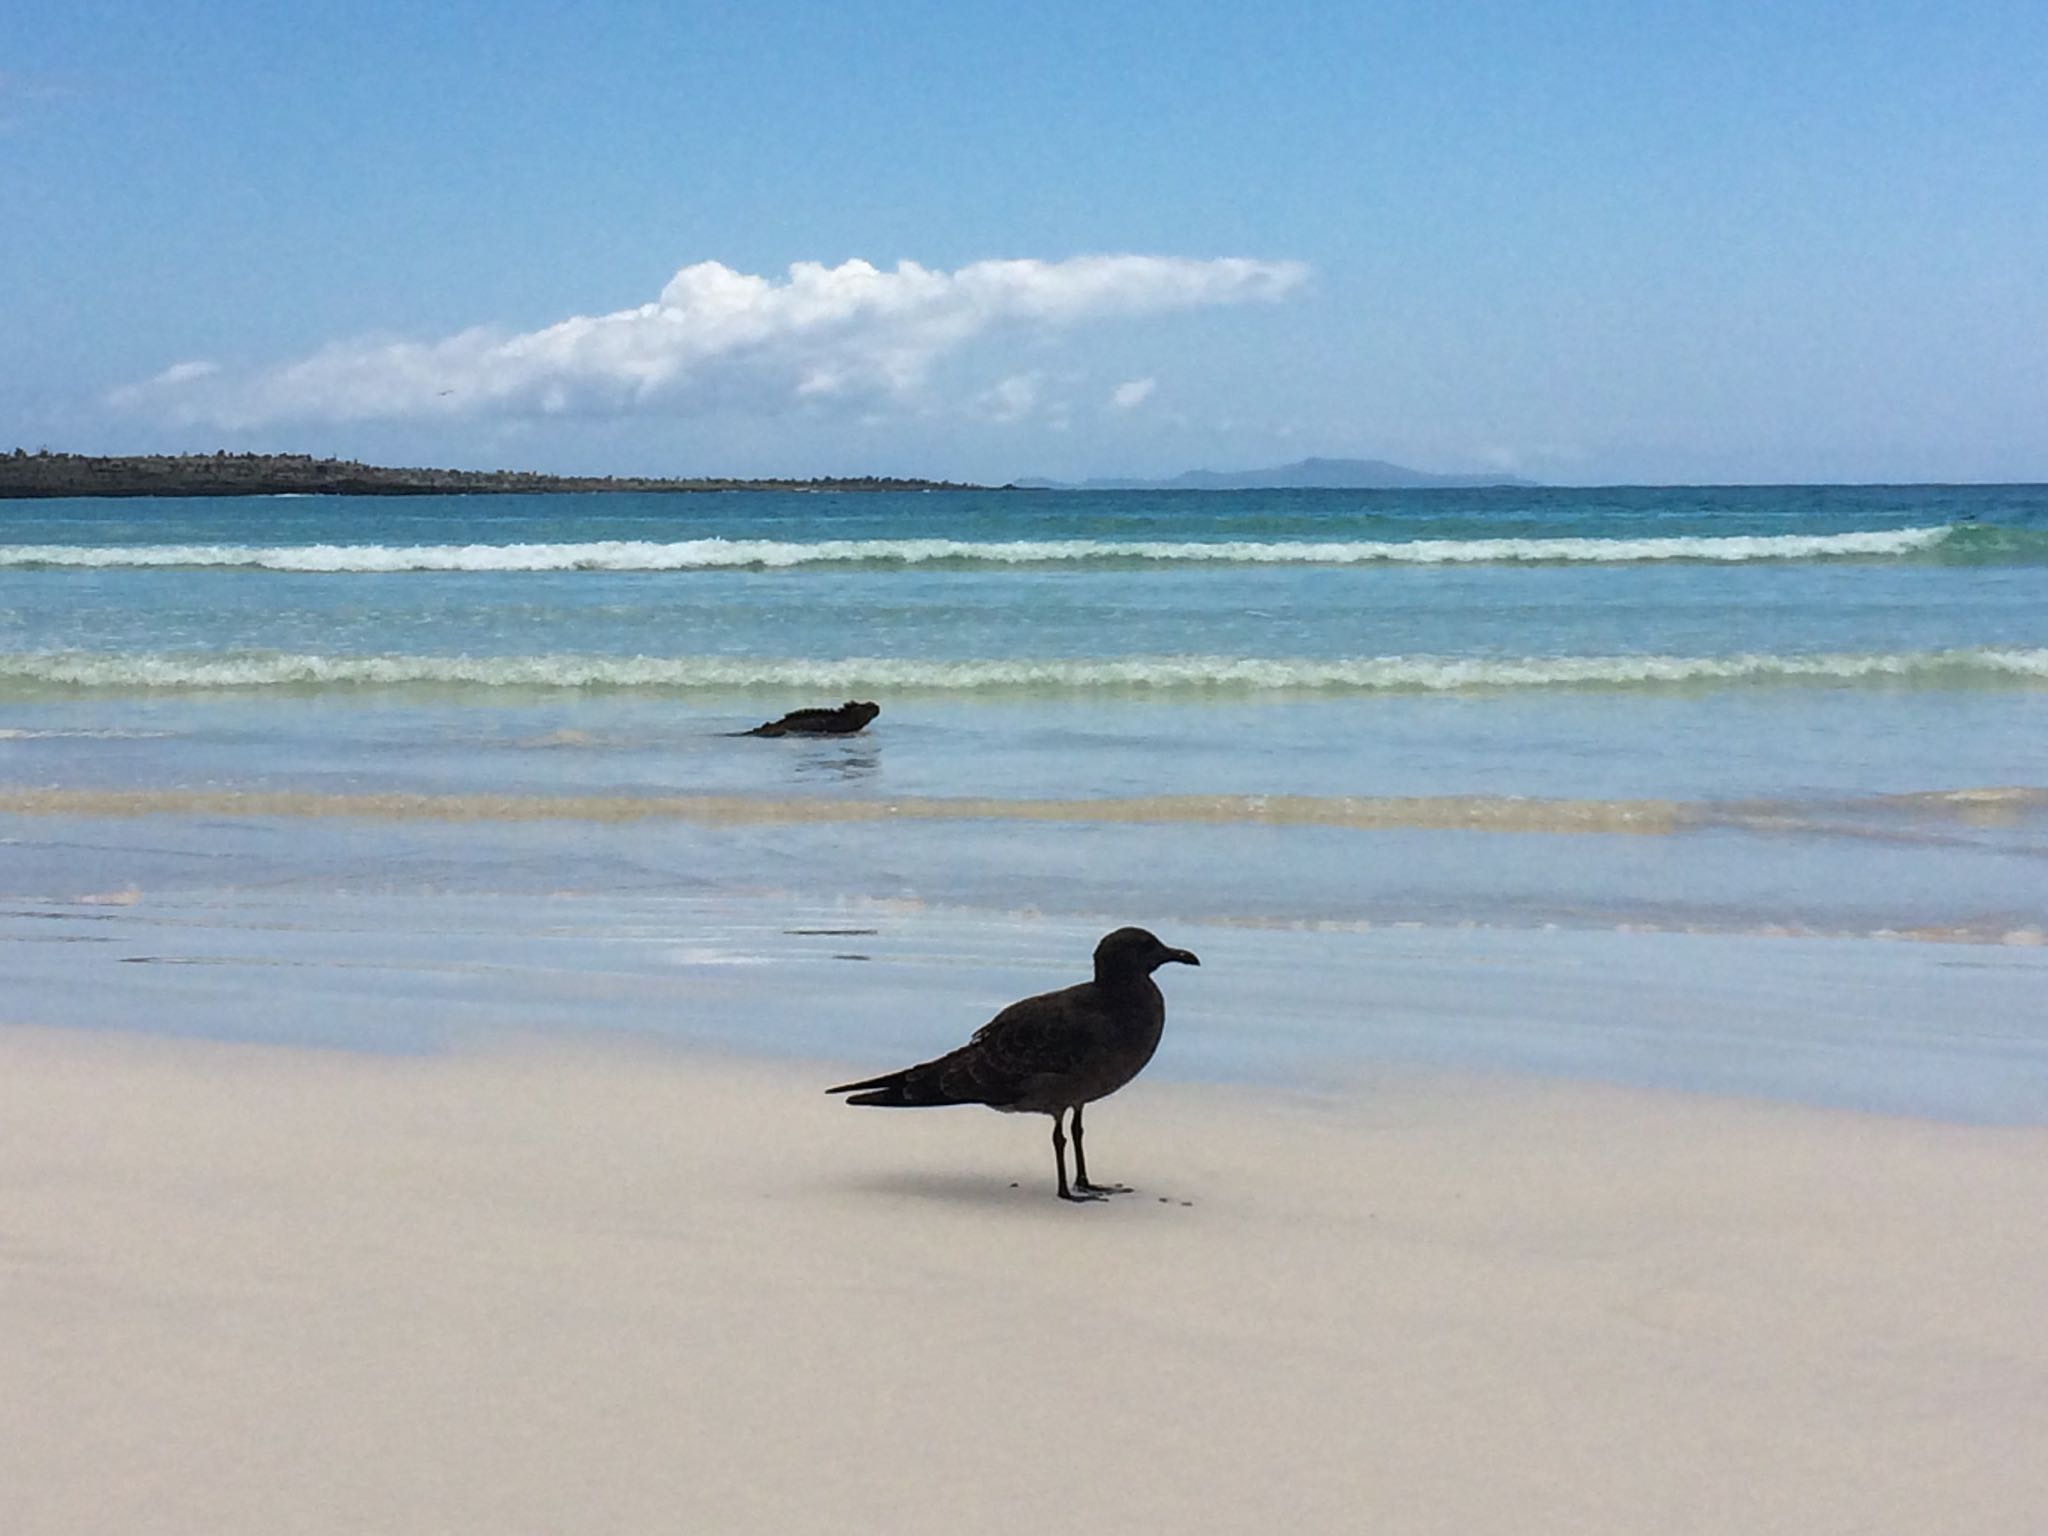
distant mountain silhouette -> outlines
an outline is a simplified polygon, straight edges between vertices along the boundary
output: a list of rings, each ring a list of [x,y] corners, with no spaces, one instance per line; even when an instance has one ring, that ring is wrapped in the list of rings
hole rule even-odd
[[[1168,479],[1096,478],[1074,483],[1028,478],[1014,482],[1019,488],[1103,490],[1122,489],[1172,490],[1452,488],[1532,486],[1535,482],[1503,474],[1432,474],[1380,460],[1313,457],[1271,468],[1229,472],[1191,470]]]

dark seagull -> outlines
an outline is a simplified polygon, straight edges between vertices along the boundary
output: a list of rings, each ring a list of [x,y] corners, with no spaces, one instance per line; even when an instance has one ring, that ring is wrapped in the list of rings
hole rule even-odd
[[[1124,927],[1107,934],[1095,948],[1093,980],[1012,1003],[976,1032],[968,1043],[937,1059],[826,1091],[850,1094],[849,1104],[896,1108],[979,1103],[1001,1111],[1050,1114],[1060,1199],[1089,1200],[1127,1191],[1123,1185],[1096,1185],[1089,1180],[1083,1144],[1082,1109],[1128,1083],[1152,1058],[1163,1032],[1166,1005],[1151,973],[1164,963],[1201,964],[1192,952],[1168,947],[1144,928]],[[1069,1186],[1062,1118],[1071,1110],[1075,1181]]]

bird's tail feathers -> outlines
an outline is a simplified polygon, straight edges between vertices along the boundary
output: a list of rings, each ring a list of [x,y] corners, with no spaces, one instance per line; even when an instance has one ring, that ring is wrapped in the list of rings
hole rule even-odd
[[[827,1093],[852,1095],[845,1101],[850,1104],[886,1107],[929,1107],[963,1102],[945,1091],[931,1062],[868,1079],[827,1089]]]

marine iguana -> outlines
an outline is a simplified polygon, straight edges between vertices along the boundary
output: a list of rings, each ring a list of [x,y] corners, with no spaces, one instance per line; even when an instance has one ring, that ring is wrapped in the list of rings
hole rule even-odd
[[[847,701],[835,709],[815,708],[800,709],[747,731],[729,733],[736,736],[778,737],[790,734],[846,735],[860,732],[880,714],[880,707],[872,702]]]

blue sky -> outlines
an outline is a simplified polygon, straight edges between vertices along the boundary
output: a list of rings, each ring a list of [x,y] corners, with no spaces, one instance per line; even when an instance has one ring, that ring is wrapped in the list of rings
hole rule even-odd
[[[25,0],[0,15],[0,443],[91,451],[293,449],[395,462],[621,472],[934,474],[975,479],[1244,467],[1314,454],[1376,456],[1440,470],[1500,468],[1556,482],[2048,479],[2048,8],[2027,4],[1044,4],[355,4],[345,7]]]

